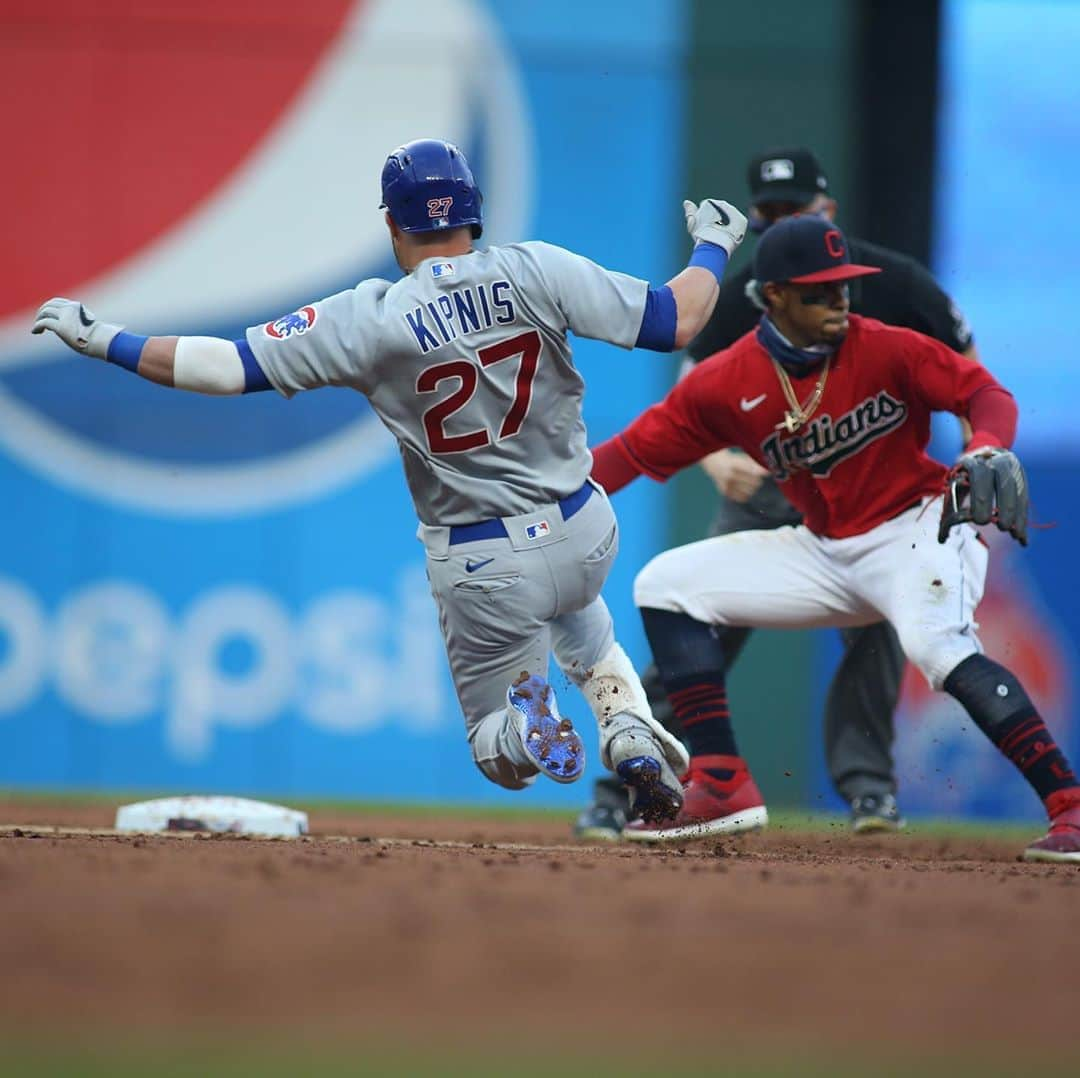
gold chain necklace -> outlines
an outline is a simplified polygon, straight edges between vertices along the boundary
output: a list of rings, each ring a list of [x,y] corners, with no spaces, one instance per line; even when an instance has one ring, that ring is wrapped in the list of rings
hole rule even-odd
[[[790,434],[797,432],[801,426],[807,423],[819,406],[823,395],[831,363],[831,355],[826,360],[812,392],[804,403],[800,403],[787,373],[778,361],[770,357],[779,379],[785,397],[789,406],[782,421],[776,424],[775,429],[785,430]]]

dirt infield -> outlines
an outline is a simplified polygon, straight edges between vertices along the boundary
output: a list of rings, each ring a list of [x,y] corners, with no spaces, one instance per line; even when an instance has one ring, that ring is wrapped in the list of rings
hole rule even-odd
[[[785,830],[670,849],[572,846],[563,820],[512,821],[312,813],[312,837],[295,841],[50,832],[46,826],[108,828],[112,807],[0,801],[0,825],[0,846],[0,1025],[9,1029],[276,1030],[286,1027],[416,1038],[446,1030],[512,1040],[522,1029],[544,1027],[555,1050],[581,1036],[678,1043],[696,1051],[766,1043],[799,1051],[854,1051],[874,1060],[913,1050],[954,1054],[977,1048],[1011,1056],[1030,1047],[1033,1031],[1068,1031],[1076,1015],[1080,869],[1017,863],[1018,842],[900,835],[875,838]],[[1040,1058],[1053,1058],[1054,1044],[1036,1040]]]

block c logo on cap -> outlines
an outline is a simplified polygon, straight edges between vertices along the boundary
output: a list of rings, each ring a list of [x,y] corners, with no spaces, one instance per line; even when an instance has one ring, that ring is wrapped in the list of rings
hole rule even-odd
[[[842,233],[836,229],[831,229],[824,234],[824,241],[826,250],[830,257],[834,259],[843,259],[845,251]]]

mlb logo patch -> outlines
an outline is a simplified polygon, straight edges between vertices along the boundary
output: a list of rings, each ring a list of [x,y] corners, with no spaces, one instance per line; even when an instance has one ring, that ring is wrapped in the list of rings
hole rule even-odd
[[[431,271],[432,277],[437,280],[451,276],[455,273],[453,264],[448,262],[443,262],[439,263],[434,263],[431,267]]]
[[[551,529],[547,521],[543,520],[533,525],[527,526],[525,530],[527,539],[532,540],[546,536],[550,533]]]
[[[794,178],[795,173],[794,162],[789,159],[772,159],[762,162],[760,167],[761,179],[767,182],[790,180]]]
[[[295,335],[300,335],[308,331],[315,324],[317,315],[314,306],[305,306],[294,312],[266,324],[263,329],[266,335],[276,340],[283,340]]]

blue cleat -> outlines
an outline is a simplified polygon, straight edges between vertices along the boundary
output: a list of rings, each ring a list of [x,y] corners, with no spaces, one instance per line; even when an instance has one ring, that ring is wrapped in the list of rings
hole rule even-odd
[[[571,721],[560,716],[552,688],[542,677],[524,672],[507,690],[507,704],[509,713],[517,719],[519,733],[525,752],[541,773],[561,783],[575,782],[582,774],[585,767],[585,752],[583,744]]]
[[[630,815],[646,822],[659,824],[676,817],[683,805],[682,785],[679,776],[687,770],[689,758],[683,745],[653,720],[628,714],[609,724],[610,732],[601,745],[602,761],[623,781],[629,796]]]
[[[627,757],[618,763],[615,770],[630,792],[631,811],[645,823],[658,824],[675,818],[683,806],[682,786],[662,754]]]

